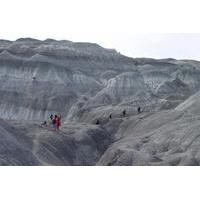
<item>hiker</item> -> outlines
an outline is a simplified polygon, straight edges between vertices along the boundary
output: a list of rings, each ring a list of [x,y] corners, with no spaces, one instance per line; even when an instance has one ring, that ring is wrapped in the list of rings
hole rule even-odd
[[[51,114],[50,117],[51,120],[53,120],[53,114]]]
[[[49,125],[52,126],[53,126],[53,114],[51,114],[49,118]]]
[[[141,108],[139,107],[137,109],[139,115],[141,112]]]
[[[53,128],[56,130],[56,125],[57,119],[57,115],[55,115],[52,121]]]
[[[112,119],[112,114],[110,114],[109,118]]]
[[[57,116],[56,126],[56,130],[59,130],[61,126],[61,114],[58,118]]]
[[[126,110],[122,110],[124,111],[122,113],[125,118],[126,115]]]
[[[100,123],[100,121],[98,119],[96,122],[96,125],[99,125]]]

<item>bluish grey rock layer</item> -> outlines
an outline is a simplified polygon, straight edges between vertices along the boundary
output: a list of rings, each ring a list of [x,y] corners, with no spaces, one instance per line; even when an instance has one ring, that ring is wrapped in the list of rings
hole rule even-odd
[[[200,62],[191,60],[136,58],[127,57],[112,49],[106,49],[96,44],[86,43],[75,43],[67,40],[59,41],[49,39],[42,41],[29,38],[23,38],[16,41],[0,40],[0,132],[1,136],[0,165],[200,165],[199,133],[200,111],[199,106],[200,98]],[[47,127],[38,126],[42,121],[46,120],[51,113],[61,114],[63,122],[62,130],[58,133]],[[138,114],[137,109],[140,105],[142,113]],[[122,112],[125,108],[127,115],[123,117]],[[101,125],[94,125],[98,119]],[[112,115],[111,120],[108,115]]]

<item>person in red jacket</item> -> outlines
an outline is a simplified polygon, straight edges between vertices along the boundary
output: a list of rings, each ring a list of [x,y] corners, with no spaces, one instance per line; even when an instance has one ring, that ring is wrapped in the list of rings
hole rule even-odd
[[[56,129],[59,130],[61,126],[61,115],[57,117],[56,124]]]

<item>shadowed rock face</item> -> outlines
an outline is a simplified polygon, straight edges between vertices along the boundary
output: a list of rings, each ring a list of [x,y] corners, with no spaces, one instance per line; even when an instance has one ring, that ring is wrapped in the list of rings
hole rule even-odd
[[[1,138],[0,143],[0,165],[38,165],[40,164],[37,158],[33,155],[32,151],[28,148],[27,147],[27,141],[23,140],[20,138],[16,137],[16,136],[19,132],[20,131],[9,124],[5,121],[4,120],[0,120],[0,134]]]
[[[49,39],[42,41],[29,38],[23,38],[16,41],[10,41],[0,40],[0,124],[1,143],[0,154],[0,165],[196,165],[200,165],[199,140],[199,114],[200,62],[188,60],[165,59],[159,60],[144,58],[130,58],[122,55],[112,49],[106,49],[96,44],[86,43],[76,43],[64,40],[60,41]],[[46,120],[51,113],[58,113],[62,115],[63,122],[61,131],[55,132],[51,127],[40,127],[41,120]],[[137,106],[141,106],[142,114],[137,113]],[[101,125],[94,125],[98,119]],[[126,116],[121,115],[125,108]]]
[[[70,123],[72,124],[63,125],[62,131],[55,131],[49,127],[43,127],[39,125],[35,122],[11,121],[8,124],[5,120],[0,120],[1,147],[0,150],[0,165],[95,165],[107,148],[111,142],[110,136],[104,128],[98,127],[94,125],[84,124],[78,124]]]

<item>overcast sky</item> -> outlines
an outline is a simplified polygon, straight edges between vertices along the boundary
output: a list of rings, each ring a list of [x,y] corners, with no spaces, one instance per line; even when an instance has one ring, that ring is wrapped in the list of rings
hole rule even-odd
[[[56,39],[65,39],[75,41],[90,42],[94,42],[109,48],[114,48],[118,51],[129,56],[136,57],[142,57],[165,58],[171,57],[181,59],[193,59],[200,60],[200,34],[198,34],[199,20],[199,6],[195,0],[185,1],[180,1],[168,0],[169,1],[156,0],[66,0],[0,0],[0,38],[3,39],[15,40],[21,37],[31,37],[39,39],[53,38]]]

